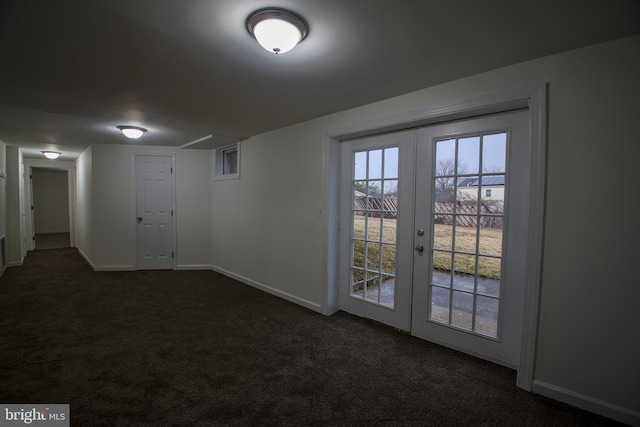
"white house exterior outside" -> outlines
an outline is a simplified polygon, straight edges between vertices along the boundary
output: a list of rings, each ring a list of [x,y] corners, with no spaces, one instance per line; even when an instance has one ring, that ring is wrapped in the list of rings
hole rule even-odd
[[[503,176],[486,176],[482,178],[484,184],[480,186],[480,196],[483,201],[492,201],[502,203],[504,202],[505,195],[504,188],[505,188]],[[466,178],[459,183],[457,189],[457,198],[459,201],[470,200],[477,200],[478,196],[478,187],[480,183],[480,179],[476,177],[471,178]]]

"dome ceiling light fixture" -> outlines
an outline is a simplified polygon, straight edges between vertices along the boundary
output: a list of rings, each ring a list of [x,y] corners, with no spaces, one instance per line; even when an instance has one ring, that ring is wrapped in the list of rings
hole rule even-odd
[[[264,8],[255,11],[247,18],[246,25],[248,30],[265,50],[277,54],[286,53],[292,49],[307,36],[309,29],[308,25],[304,19],[298,15],[288,10],[279,8]]]
[[[121,125],[122,126],[117,126],[117,127],[127,138],[136,139],[140,138],[146,131],[148,130],[140,127]]]
[[[61,154],[60,152],[50,151],[42,151],[43,154],[46,158],[51,159],[53,160],[59,158]]]

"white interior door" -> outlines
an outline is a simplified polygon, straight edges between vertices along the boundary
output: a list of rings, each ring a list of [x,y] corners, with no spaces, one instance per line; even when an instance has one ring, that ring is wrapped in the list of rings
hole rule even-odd
[[[174,250],[173,189],[173,157],[160,155],[135,155],[136,194],[136,205],[137,257],[138,269],[142,270],[155,269],[174,269]]]
[[[414,253],[412,334],[511,367],[517,368],[520,355],[526,260],[529,188],[529,156],[530,150],[528,116],[527,111],[520,111],[418,129],[416,162],[420,165],[416,170],[415,244],[425,249]]]
[[[343,261],[340,279],[340,307],[345,311],[390,325],[403,330],[410,330],[412,233],[413,213],[413,179],[415,131],[409,130],[349,141],[342,144],[341,199],[341,257]]]

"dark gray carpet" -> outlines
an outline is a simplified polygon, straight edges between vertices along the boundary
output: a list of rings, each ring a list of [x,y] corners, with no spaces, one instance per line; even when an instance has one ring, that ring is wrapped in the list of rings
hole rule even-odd
[[[45,249],[66,248],[70,248],[70,233],[47,233],[43,234],[35,234],[35,249],[38,250]]]
[[[70,403],[72,426],[87,426],[342,425],[376,425],[395,426],[418,425],[587,425],[616,425],[613,421],[516,389],[515,372],[444,348],[343,313],[325,317],[210,271],[92,272],[73,248],[30,252],[23,267],[10,268],[0,280],[0,403]]]

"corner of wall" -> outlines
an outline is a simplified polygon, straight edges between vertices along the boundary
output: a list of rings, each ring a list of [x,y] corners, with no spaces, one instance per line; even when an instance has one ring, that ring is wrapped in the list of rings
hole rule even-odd
[[[640,426],[640,412],[635,411],[598,399],[588,396],[560,387],[542,381],[534,380],[532,388],[532,392],[545,396],[600,415],[634,426]]]

